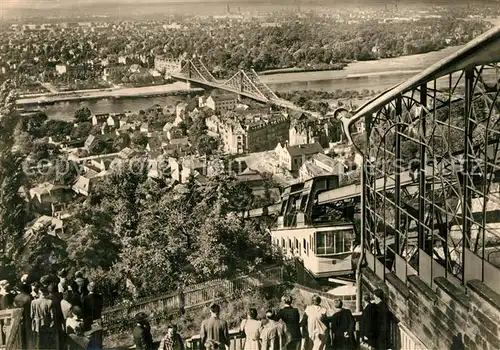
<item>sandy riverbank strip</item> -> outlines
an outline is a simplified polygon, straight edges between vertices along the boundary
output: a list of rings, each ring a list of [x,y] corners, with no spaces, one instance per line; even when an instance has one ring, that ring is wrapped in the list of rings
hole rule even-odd
[[[183,82],[176,82],[171,84],[119,89],[104,89],[80,91],[81,92],[76,91],[71,93],[51,94],[46,94],[42,96],[36,96],[30,97],[24,96],[24,98],[19,99],[15,102],[20,105],[27,104],[43,104],[67,101],[91,99],[113,98],[134,97],[141,97],[168,94],[198,92],[203,91],[203,89],[197,88],[188,88],[187,84]]]

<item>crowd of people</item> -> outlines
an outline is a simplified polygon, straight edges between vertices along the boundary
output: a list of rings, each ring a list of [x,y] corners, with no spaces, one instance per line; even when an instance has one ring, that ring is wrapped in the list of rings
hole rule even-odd
[[[56,275],[45,275],[38,279],[24,274],[13,289],[7,280],[0,281],[0,310],[19,308],[23,310],[23,326],[21,330],[21,340],[23,349],[79,349],[86,348],[98,349],[102,348],[102,338],[101,315],[103,307],[103,297],[98,293],[96,284],[88,280],[81,271],[76,272],[73,278],[69,278],[67,271],[63,268]],[[0,331],[2,337],[6,338],[8,324],[1,324]]]
[[[310,305],[306,307],[301,318],[298,309],[292,306],[292,298],[289,294],[282,297],[283,307],[277,312],[269,309],[260,320],[256,309],[250,308],[247,314],[247,318],[242,321],[239,330],[244,340],[243,350],[350,350],[357,349],[360,345],[364,348],[376,350],[389,349],[390,345],[389,329],[388,324],[389,313],[382,290],[376,289],[371,296],[364,297],[366,304],[361,317],[359,339],[355,336],[356,321],[350,310],[343,307],[342,299],[336,299],[334,303],[335,309],[332,315],[327,315],[327,309],[321,305],[321,297],[313,296]],[[200,333],[200,344],[207,350],[230,350],[230,339],[228,323],[220,318],[220,306],[214,303],[210,308],[210,317],[202,322]],[[153,350],[154,346],[147,315],[141,312],[135,316],[136,324],[133,332],[136,349],[145,350]],[[182,336],[178,333],[176,324],[171,324],[158,349],[163,350],[184,350],[185,346]]]

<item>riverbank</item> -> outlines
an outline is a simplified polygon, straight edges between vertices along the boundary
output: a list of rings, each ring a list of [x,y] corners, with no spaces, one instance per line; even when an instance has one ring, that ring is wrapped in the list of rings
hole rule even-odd
[[[308,68],[303,68],[295,67],[287,68],[275,69],[256,72],[259,76],[268,75],[287,73],[291,73],[310,72],[333,71],[338,70],[343,70],[347,64],[346,64],[337,69],[331,68],[318,68],[314,69]]]
[[[171,84],[150,86],[135,88],[111,89],[86,90],[53,94],[45,94],[41,96],[39,94],[30,96],[24,96],[16,101],[16,104],[21,105],[40,105],[51,104],[60,102],[64,102],[105,99],[110,98],[118,99],[123,98],[139,98],[187,94],[192,93],[199,93],[204,90],[200,88],[189,88],[187,84],[183,82],[176,82]]]
[[[404,56],[368,61],[362,61],[350,63],[342,70],[310,71],[299,72],[297,71],[261,75],[261,82],[272,85],[281,84],[292,84],[302,82],[329,81],[375,77],[395,77],[400,76],[404,78],[417,73],[444,58],[459,50],[463,46],[452,46],[439,51],[435,51],[423,54]]]

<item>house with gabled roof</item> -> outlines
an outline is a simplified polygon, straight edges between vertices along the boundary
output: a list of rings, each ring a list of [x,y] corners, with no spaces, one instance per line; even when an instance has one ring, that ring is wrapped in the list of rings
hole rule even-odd
[[[301,166],[315,155],[319,153],[323,153],[323,149],[319,143],[314,143],[310,144],[304,144],[293,146],[289,146],[285,144],[284,147],[278,144],[275,151],[278,156],[280,160],[280,166],[290,171],[294,172],[298,171]]]
[[[99,142],[99,138],[93,135],[89,135],[85,141],[84,144],[84,148],[89,152],[90,152],[97,146]]]

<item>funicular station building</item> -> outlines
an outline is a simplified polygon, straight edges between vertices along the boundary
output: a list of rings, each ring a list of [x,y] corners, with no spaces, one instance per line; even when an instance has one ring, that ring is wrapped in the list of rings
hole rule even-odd
[[[500,345],[500,69],[500,26],[479,37],[452,55],[382,94],[359,109],[356,114],[344,120],[345,130],[351,130],[359,123],[365,123],[366,136],[354,145],[365,158],[361,184],[357,188],[361,191],[362,233],[362,283],[365,293],[379,287],[386,291],[389,307],[400,327],[399,349],[498,349]],[[341,188],[318,195],[320,202],[342,200]]]

